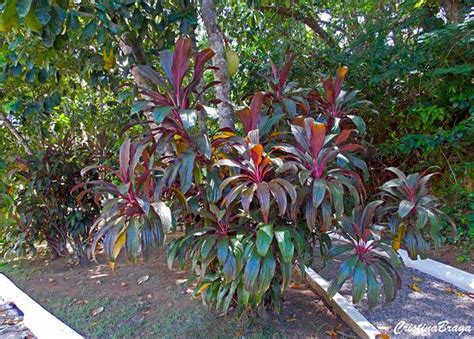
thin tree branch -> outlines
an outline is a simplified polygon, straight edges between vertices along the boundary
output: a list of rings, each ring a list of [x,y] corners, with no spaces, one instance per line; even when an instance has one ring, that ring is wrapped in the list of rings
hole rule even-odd
[[[317,20],[310,16],[303,16],[292,10],[284,7],[276,6],[259,6],[258,9],[264,12],[271,12],[283,16],[291,18],[298,21],[302,22],[312,29],[314,33],[318,36],[329,45],[332,47],[337,47],[336,42],[332,38],[321,26]]]
[[[8,119],[3,112],[0,112],[0,121],[4,121],[3,122],[5,126],[17,140],[19,144],[23,147],[28,155],[33,156],[34,156],[34,154],[28,143],[25,138],[21,135],[12,123]]]

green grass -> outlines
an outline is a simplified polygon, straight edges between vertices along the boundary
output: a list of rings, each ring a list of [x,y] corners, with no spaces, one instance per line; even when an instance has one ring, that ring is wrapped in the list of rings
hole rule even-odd
[[[145,325],[144,331],[147,337],[161,337],[206,338],[212,337],[219,338],[227,338],[245,335],[245,337],[260,338],[265,338],[272,337],[273,332],[265,328],[263,319],[250,318],[240,319],[234,314],[230,314],[225,316],[216,314],[200,302],[197,301],[185,308],[176,308],[159,311],[152,321],[148,320]],[[182,297],[177,294],[175,298]]]
[[[81,333],[96,338],[120,338],[132,336],[136,328],[141,325],[141,319],[136,315],[140,315],[141,307],[137,305],[130,305],[126,298],[120,297],[114,298],[89,299],[87,304],[82,305],[78,304],[69,305],[73,300],[69,298],[54,299],[50,299],[45,306],[59,318],[66,322],[67,324]],[[91,317],[92,311],[100,307],[104,307],[104,311],[95,317]]]
[[[244,315],[241,319],[232,311],[226,316],[217,314],[199,302],[185,303],[186,307],[178,306],[183,305],[182,298],[190,298],[177,290],[169,289],[170,297],[166,300],[172,300],[173,305],[147,304],[145,297],[135,297],[116,295],[112,293],[100,296],[90,290],[91,286],[87,282],[88,277],[78,278],[69,286],[75,290],[73,294],[78,300],[74,300],[72,296],[68,297],[61,296],[48,289],[31,289],[32,285],[41,274],[45,268],[28,260],[19,260],[0,263],[0,272],[4,273],[18,284],[20,288],[25,288],[35,300],[69,326],[89,338],[122,338],[126,337],[165,338],[207,338],[211,337],[222,338],[236,337],[255,338],[277,338],[284,337],[281,325],[285,328],[286,319],[265,320],[253,315]],[[95,317],[91,316],[92,311],[103,306],[105,310]],[[82,298],[87,299],[87,303],[82,304],[78,302]],[[315,329],[315,334],[320,333],[322,329]],[[148,309],[151,313],[143,314]],[[284,322],[279,325],[274,322]],[[104,284],[101,288],[107,288]]]

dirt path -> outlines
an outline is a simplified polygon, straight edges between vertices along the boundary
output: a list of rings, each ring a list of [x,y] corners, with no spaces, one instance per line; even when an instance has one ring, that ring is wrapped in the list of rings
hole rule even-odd
[[[380,330],[394,338],[420,337],[451,338],[457,337],[461,331],[451,332],[441,332],[429,327],[445,322],[446,326],[454,326],[466,328],[470,326],[471,332],[466,332],[460,337],[474,335],[474,301],[473,297],[463,293],[453,286],[414,269],[405,267],[399,270],[402,281],[402,287],[399,291],[394,301],[386,305],[380,305],[370,311],[364,300],[356,306],[366,318]],[[329,281],[336,275],[336,271],[330,266],[320,269],[322,265],[320,261],[312,268]],[[351,302],[351,285],[348,281],[339,292]],[[399,332],[403,324],[407,326],[414,325],[427,325],[419,328],[412,328]],[[397,323],[403,322],[396,331]]]
[[[283,303],[284,308],[281,314],[270,314],[268,319],[247,315],[237,320],[235,314],[221,315],[203,306],[201,302],[192,300],[183,282],[187,272],[176,271],[170,272],[166,266],[164,255],[159,255],[146,262],[139,262],[134,266],[122,261],[117,264],[115,276],[105,264],[82,266],[76,265],[64,259],[52,261],[42,258],[0,264],[0,270],[13,280],[16,284],[46,308],[80,333],[88,337],[100,338],[127,337],[207,337],[288,337],[295,338],[345,336],[353,337],[354,333],[326,307],[320,299],[303,285],[293,284],[286,295]],[[148,279],[139,285],[137,281],[148,275]],[[95,317],[91,316],[93,312],[98,313]]]

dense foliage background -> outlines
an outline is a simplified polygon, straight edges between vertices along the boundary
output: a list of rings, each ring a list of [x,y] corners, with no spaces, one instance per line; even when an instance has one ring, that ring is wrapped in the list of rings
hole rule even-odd
[[[65,255],[68,243],[79,258],[84,258],[90,228],[99,211],[92,194],[78,198],[77,185],[84,181],[80,170],[93,163],[111,167],[117,162],[120,146],[125,138],[136,136],[147,130],[147,125],[136,125],[126,130],[131,123],[142,121],[146,102],[136,99],[137,86],[146,87],[140,74],[150,74],[146,66],[157,66],[161,51],[174,45],[177,37],[183,35],[191,38],[195,50],[209,46],[197,1],[86,1],[82,2],[31,0],[4,0],[0,5],[0,249],[3,254],[25,254],[34,251],[39,242],[45,240],[55,255]],[[282,64],[290,50],[295,57],[290,79],[303,88],[321,88],[319,77],[334,72],[341,64],[350,68],[344,88],[359,91],[358,95],[372,104],[363,105],[359,113],[366,120],[368,133],[364,142],[369,149],[366,159],[373,189],[388,179],[384,167],[395,166],[406,172],[415,172],[431,166],[439,166],[441,175],[433,179],[435,191],[446,203],[445,211],[457,224],[458,231],[453,238],[450,224],[445,223],[444,240],[460,246],[459,260],[471,260],[474,233],[473,159],[474,121],[473,53],[472,42],[473,26],[472,9],[466,0],[440,1],[409,0],[403,1],[233,1],[216,1],[220,31],[224,34],[227,46],[237,52],[240,59],[239,71],[231,78],[231,98],[236,109],[243,105],[243,99],[260,90],[267,90],[270,74],[269,59]],[[111,175],[94,173],[90,179],[110,179]],[[212,123],[207,128],[214,131],[217,125]],[[213,89],[206,96],[213,98]]]

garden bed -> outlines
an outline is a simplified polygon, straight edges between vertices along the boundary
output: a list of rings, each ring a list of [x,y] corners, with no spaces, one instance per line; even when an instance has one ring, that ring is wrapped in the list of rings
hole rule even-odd
[[[366,318],[382,332],[388,334],[394,338],[400,338],[422,336],[428,336],[449,338],[453,337],[453,333],[429,332],[426,328],[418,331],[396,333],[395,329],[398,323],[402,322],[413,325],[425,324],[429,326],[435,325],[442,321],[448,321],[450,325],[467,326],[474,328],[474,299],[469,295],[461,292],[456,287],[411,268],[405,267],[398,270],[403,283],[394,301],[385,305],[380,305],[369,311],[365,298],[360,304],[355,306]],[[340,258],[335,265],[328,265],[322,269],[322,261],[314,262],[313,269],[326,279],[331,280],[336,274]],[[351,282],[347,282],[339,292],[351,302]],[[465,337],[470,333],[464,333]]]
[[[469,273],[474,274],[474,257],[470,258],[470,261],[459,262],[458,259],[461,256],[462,252],[457,248],[453,245],[446,245],[438,251],[433,251],[435,250],[430,251],[429,257],[434,260],[444,263],[448,265],[462,270]]]
[[[221,315],[203,306],[201,302],[193,300],[183,282],[187,271],[168,271],[164,254],[159,254],[146,262],[139,262],[135,266],[119,260],[115,274],[100,260],[100,264],[83,266],[78,265],[67,259],[47,260],[44,256],[29,260],[22,260],[1,264],[0,270],[47,309],[81,334],[88,337],[109,337],[113,335],[119,337],[223,337],[227,336],[264,337],[278,336],[293,337],[329,337],[333,335],[354,337],[352,330],[331,311],[318,296],[302,284],[292,284],[283,301],[283,309],[281,314],[270,314],[265,318],[247,315],[237,320],[235,313],[231,310],[228,315]]]

